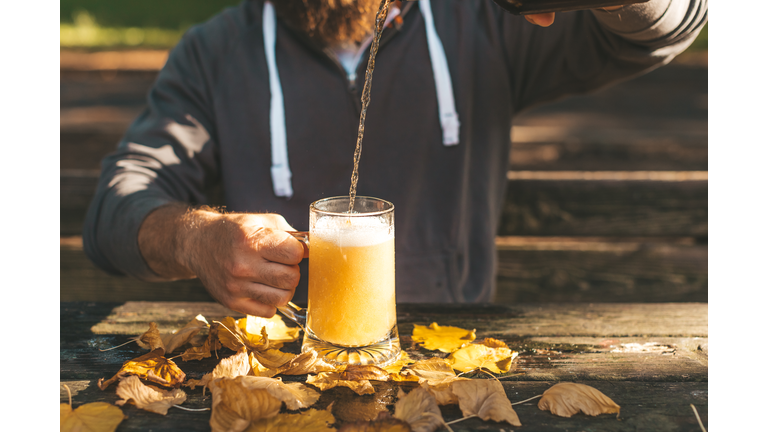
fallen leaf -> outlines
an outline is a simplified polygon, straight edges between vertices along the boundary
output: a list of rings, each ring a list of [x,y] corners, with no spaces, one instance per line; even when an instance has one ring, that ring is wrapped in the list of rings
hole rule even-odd
[[[400,389],[398,393],[398,400],[395,404],[395,410],[394,417],[406,421],[414,432],[433,432],[444,424],[443,418],[437,402],[433,395],[428,392],[425,388],[419,387],[406,394]]]
[[[209,384],[212,379],[212,373],[206,373],[200,380],[194,379],[189,379],[185,381],[182,385],[184,387],[188,387],[194,390],[197,386],[201,386],[205,387]]]
[[[209,333],[203,345],[199,347],[193,347],[186,350],[182,355],[182,361],[199,360],[210,357],[212,351],[215,351],[221,348],[221,344],[218,339],[218,326],[211,326],[209,329]]]
[[[247,315],[245,321],[245,331],[250,334],[261,335],[261,328],[266,328],[269,340],[275,342],[292,342],[299,339],[300,328],[296,327],[292,328],[287,326],[280,316],[276,314],[271,318],[266,318]]]
[[[397,360],[389,365],[382,368],[391,374],[397,374],[401,371],[404,366],[415,362],[408,356],[407,351],[401,350]]]
[[[132,375],[123,378],[118,385],[116,393],[122,400],[115,401],[116,405],[122,406],[127,402],[131,402],[139,408],[159,414],[166,415],[168,410],[171,406],[180,404],[186,401],[186,393],[179,389],[165,390],[143,384],[137,376]]]
[[[349,388],[359,395],[368,394],[374,394],[375,391],[370,381],[366,380],[357,381],[343,380],[340,372],[322,372],[316,375],[307,375],[306,383],[316,387],[323,391],[339,386],[343,386]]]
[[[198,314],[195,318],[190,321],[184,327],[169,334],[162,335],[162,341],[165,346],[166,353],[171,353],[187,343],[202,329],[209,327],[208,323],[202,315]]]
[[[521,426],[519,419],[504,391],[503,387],[499,381],[495,380],[485,380],[475,379],[457,381],[452,384],[452,391],[457,396],[460,408],[464,416],[476,415],[483,420],[491,420],[499,422],[503,421],[515,426]]]
[[[456,381],[458,378],[450,363],[444,359],[438,358],[429,358],[431,359],[421,360],[414,363],[408,367],[407,372],[418,377],[420,383],[426,382],[430,385],[434,385]]]
[[[519,354],[504,347],[494,348],[481,344],[470,344],[454,352],[448,356],[447,360],[451,365],[453,369],[463,372],[467,372],[475,369],[484,368],[498,374],[508,372],[511,366],[511,361]]]
[[[290,353],[285,353],[277,349],[270,349],[260,352],[256,351],[251,354],[258,360],[260,364],[268,369],[278,369],[294,359],[298,355]]]
[[[359,421],[357,422],[344,424],[337,432],[411,432],[412,430],[409,424],[402,420],[390,416],[388,412],[381,412],[376,420],[370,421]]]
[[[82,405],[75,410],[68,404],[64,403],[60,404],[60,432],[66,432],[84,431],[93,432],[113,432],[125,417],[120,408],[105,402],[94,402]]]
[[[472,342],[476,337],[474,329],[470,331],[456,327],[450,326],[440,326],[434,322],[429,326],[414,325],[412,339],[414,342],[423,344],[423,347],[429,350],[439,350],[443,352],[450,353]]]
[[[493,348],[509,348],[507,344],[504,342],[500,340],[492,338],[486,338],[480,343],[483,345]]]
[[[620,406],[598,390],[590,386],[575,383],[565,382],[556,384],[544,392],[538,404],[539,409],[543,410],[547,410],[556,415],[563,417],[570,417],[578,412],[582,412],[588,415],[595,416],[602,414],[616,413],[618,415],[620,412]]]
[[[337,370],[335,366],[324,361],[323,357],[318,357],[317,351],[308,351],[299,355],[298,355],[285,365],[281,366],[280,373],[286,375],[295,375],[316,374],[322,372],[329,372]]]
[[[449,405],[458,404],[458,397],[453,393],[452,388],[453,381],[451,382],[447,382],[434,385],[431,385],[425,382],[420,385],[429,392],[435,399],[438,405]],[[457,378],[457,380],[467,380],[467,378]]]
[[[159,348],[163,350],[162,354],[164,354],[166,349],[165,345],[160,335],[159,330],[155,322],[149,322],[149,328],[144,334],[140,335],[136,341],[139,346],[145,349],[150,349],[148,350],[153,351]]]
[[[254,421],[264,418],[268,418],[277,415],[283,402],[273,397],[267,390],[260,389],[254,390],[246,388],[243,384],[243,380],[248,377],[238,377],[236,378],[220,378],[212,381],[209,385],[212,395],[212,410],[209,423],[213,432],[239,432],[245,430]]]
[[[224,377],[231,378],[248,375],[251,370],[251,366],[247,350],[243,346],[235,355],[222,359],[212,372],[212,379],[220,378]]]
[[[315,403],[320,397],[319,393],[301,383],[296,382],[290,383],[285,383],[279,378],[273,378],[250,376],[244,376],[240,381],[241,385],[247,389],[252,390],[262,389],[267,391],[275,398],[285,403],[288,410],[295,410],[307,408]]]
[[[261,364],[255,356],[252,351],[249,355],[249,360],[251,367],[252,372],[254,376],[271,377],[276,375],[281,372],[278,368],[270,368],[265,366]]]
[[[222,328],[218,328],[218,338],[222,345],[234,351],[238,351],[243,345],[251,351],[264,351],[271,348],[265,328],[262,328],[261,334],[253,334],[247,333],[244,329],[246,320],[242,320],[242,326],[231,317],[227,317],[216,323]]]
[[[295,431],[310,432],[323,432],[336,431],[330,425],[336,421],[333,416],[328,410],[322,410],[311,409],[297,414],[285,413],[279,414],[271,418],[258,420],[252,423],[244,432],[291,432]]]
[[[122,377],[130,375],[135,375],[145,380],[167,387],[178,387],[184,382],[185,374],[172,360],[166,359],[163,355],[163,349],[159,348],[137,358],[125,362],[121,368],[113,377],[105,381],[102,377],[98,380],[97,384],[101,390],[105,390],[110,385]]]
[[[383,369],[373,365],[347,365],[342,372],[340,376],[342,380],[357,381],[365,380],[388,381],[389,379],[389,373]]]

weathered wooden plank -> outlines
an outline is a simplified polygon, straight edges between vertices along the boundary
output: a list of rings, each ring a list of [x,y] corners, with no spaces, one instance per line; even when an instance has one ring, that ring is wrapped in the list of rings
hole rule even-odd
[[[707,181],[585,181],[513,180],[509,182],[498,235],[542,236],[708,236],[708,190]],[[95,190],[99,171],[84,170],[80,171],[62,171],[60,178],[61,190],[61,235],[76,235],[80,233],[87,206]]]
[[[579,181],[517,180],[509,182],[498,235],[554,236],[707,236],[708,220],[708,181]]]
[[[692,239],[657,239],[652,238],[606,241],[610,239],[547,238],[537,237],[533,239],[506,237],[501,237],[497,239],[498,258],[496,302],[506,304],[525,302],[662,302],[684,301],[706,302],[708,298],[708,245],[693,244]]]

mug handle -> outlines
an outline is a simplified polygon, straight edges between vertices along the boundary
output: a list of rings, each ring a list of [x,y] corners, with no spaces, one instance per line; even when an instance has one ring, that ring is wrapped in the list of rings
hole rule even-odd
[[[291,235],[302,243],[304,250],[304,259],[309,257],[309,231],[285,231]]]

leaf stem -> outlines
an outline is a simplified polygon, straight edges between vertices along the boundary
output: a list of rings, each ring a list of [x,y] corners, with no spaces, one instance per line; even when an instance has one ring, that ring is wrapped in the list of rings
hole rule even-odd
[[[697,420],[700,427],[703,432],[707,432],[699,415],[696,408],[693,404],[690,404],[691,407]]]
[[[542,395],[539,395],[535,396],[525,400],[513,403],[510,405],[516,405],[524,403],[540,397],[542,397]]]
[[[183,407],[179,405],[172,405],[173,407],[188,411],[196,412],[207,411],[211,410],[211,408],[207,408],[195,409]]]
[[[120,345],[105,349],[99,349],[99,351],[103,352],[115,349],[136,341],[139,339],[137,338],[133,338],[128,341]]]
[[[236,334],[226,326],[222,323],[218,321],[213,321],[213,322],[218,324],[228,330],[243,346],[244,347],[246,347],[246,345],[243,341],[241,337]]]
[[[477,417],[477,415],[469,415],[471,416],[464,417],[460,419],[455,420],[450,422],[445,423],[445,425],[448,425],[460,422],[468,419]]]

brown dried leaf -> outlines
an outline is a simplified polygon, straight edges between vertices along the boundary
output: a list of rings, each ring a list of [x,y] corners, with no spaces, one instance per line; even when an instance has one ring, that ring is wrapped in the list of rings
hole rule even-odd
[[[256,358],[260,364],[268,369],[278,369],[293,360],[298,355],[290,353],[285,353],[276,349],[269,349],[261,352],[256,351],[252,353],[254,358]]]
[[[95,402],[82,405],[75,410],[68,404],[64,403],[60,404],[60,432],[78,432],[82,431],[97,432],[114,432],[125,417],[120,408],[105,402]]]
[[[426,382],[422,383],[421,386],[433,395],[438,405],[447,405],[458,404],[458,399],[452,390],[452,385],[454,381],[450,382],[446,382],[434,385],[431,385]],[[457,378],[457,380],[465,380],[468,378]]]
[[[497,339],[491,338],[486,338],[480,343],[483,345],[493,348],[509,348],[509,346],[503,341]]]
[[[271,418],[258,420],[252,423],[244,432],[292,432],[296,431],[309,432],[325,432],[336,431],[330,425],[336,421],[331,413],[327,410],[322,410],[310,409],[304,412],[294,414],[286,413],[279,414]]]
[[[194,379],[190,379],[186,381],[181,385],[184,387],[188,387],[194,390],[198,386],[206,387],[212,379],[212,373],[207,373],[199,380]]]
[[[337,432],[411,432],[412,430],[409,424],[402,420],[391,417],[388,412],[381,412],[376,420],[368,422],[362,421],[344,424]]]
[[[273,378],[250,376],[244,376],[241,381],[241,385],[250,390],[262,389],[267,391],[275,398],[285,403],[288,410],[295,410],[307,408],[315,403],[320,397],[319,393],[300,383],[285,383],[279,378]]]
[[[162,341],[165,347],[167,353],[171,353],[187,343],[202,329],[210,326],[202,315],[199,314],[181,329],[175,331],[171,334],[162,335]]]
[[[554,414],[563,417],[570,417],[578,412],[582,412],[588,415],[595,416],[602,414],[616,413],[618,415],[620,412],[620,406],[598,390],[590,386],[575,383],[565,382],[556,384],[544,392],[538,404],[539,409],[544,410],[548,410]]]
[[[247,315],[244,321],[243,329],[249,334],[260,335],[262,328],[266,328],[269,340],[273,342],[292,342],[299,339],[300,328],[296,327],[292,328],[287,326],[280,316],[276,314],[271,318],[266,318]],[[244,320],[237,320],[239,325]]]
[[[251,351],[264,351],[271,348],[265,328],[262,328],[261,334],[250,334],[245,331],[245,319],[240,320],[242,325],[231,317],[227,317],[217,323],[220,328],[218,330],[218,338],[222,345],[234,351],[244,346]]]
[[[503,421],[515,426],[521,426],[519,419],[504,391],[503,387],[499,381],[495,380],[476,380],[465,380],[457,381],[452,384],[452,391],[458,398],[460,408],[464,416],[476,415],[483,420],[491,420],[499,422]]]
[[[308,351],[295,357],[289,362],[282,366],[279,373],[285,375],[302,375],[311,373],[316,374],[322,372],[329,372],[337,370],[335,366],[324,361],[322,357],[318,357],[317,352],[313,351]]]
[[[414,325],[412,340],[417,343],[422,343],[424,348],[431,350],[439,350],[443,352],[450,353],[472,342],[476,337],[474,329],[470,331],[456,327],[450,326],[440,326],[434,322],[429,326]]]
[[[414,432],[432,432],[439,428],[444,422],[442,415],[435,398],[425,388],[419,387],[412,391],[406,395],[401,388],[398,392],[398,400],[395,404],[395,410],[394,417],[406,421]]]
[[[249,361],[251,366],[252,372],[254,376],[272,377],[280,373],[280,370],[276,368],[269,368],[261,364],[255,356],[252,351],[249,355]]]
[[[368,380],[385,381],[389,381],[389,373],[383,369],[373,365],[347,365],[341,375],[341,380],[357,381]]]
[[[143,384],[140,379],[136,376],[131,375],[121,379],[116,391],[121,400],[116,401],[116,405],[122,406],[127,402],[131,402],[139,408],[159,414],[166,415],[168,410],[171,406],[180,404],[186,401],[186,393],[180,389],[164,390]]]
[[[412,374],[418,377],[420,383],[426,382],[432,386],[444,383],[449,383],[459,379],[451,366],[445,359],[437,358],[432,358],[418,361],[409,366],[407,370],[409,374]]]
[[[229,378],[234,378],[240,376],[244,376],[249,374],[251,370],[251,365],[249,361],[249,356],[247,350],[243,346],[236,354],[221,360],[212,372],[212,379],[220,378],[224,377]]]
[[[193,347],[186,350],[182,355],[182,361],[199,360],[210,357],[212,352],[221,349],[221,344],[218,339],[218,326],[211,326],[209,330],[209,334],[203,345],[199,347]]]
[[[124,363],[118,373],[108,380],[99,379],[97,384],[101,390],[104,390],[110,385],[122,377],[130,375],[135,375],[142,379],[167,387],[179,387],[184,380],[185,374],[172,360],[166,359],[163,355],[163,349],[159,348],[135,359],[130,360]]]
[[[316,375],[309,375],[307,378],[306,383],[316,387],[323,391],[339,386],[343,386],[349,388],[359,395],[368,394],[374,394],[375,390],[369,380],[356,381],[342,380],[340,372],[322,372]]]
[[[248,377],[240,377],[234,378],[220,378],[213,381],[209,384],[213,397],[210,424],[212,432],[239,432],[245,430],[254,421],[275,416],[279,412],[282,402],[275,398],[266,390],[260,389],[252,390],[243,385],[243,380]]]
[[[139,346],[145,349],[150,349],[148,350],[153,351],[159,348],[163,350],[162,354],[164,354],[166,349],[165,345],[160,335],[159,330],[155,322],[149,322],[149,328],[146,332],[139,336],[136,341]]]
[[[454,369],[463,372],[484,368],[498,374],[508,372],[511,366],[511,361],[519,354],[504,347],[494,348],[481,344],[471,344],[452,353],[447,359]]]

